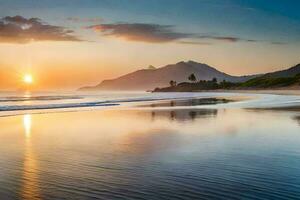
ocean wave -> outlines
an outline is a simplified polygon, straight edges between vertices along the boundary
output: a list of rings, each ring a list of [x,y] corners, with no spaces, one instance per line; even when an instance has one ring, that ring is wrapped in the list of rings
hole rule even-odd
[[[15,102],[32,101],[45,101],[62,100],[66,100],[79,99],[83,99],[83,97],[79,96],[26,96],[22,97],[16,96],[12,96],[8,97],[4,97],[0,98],[0,102]]]
[[[15,111],[32,110],[52,109],[71,108],[90,107],[103,106],[111,106],[120,105],[116,103],[100,102],[87,102],[85,103],[75,103],[59,104],[55,104],[37,105],[22,105],[4,106],[0,107],[0,111]]]
[[[300,105],[300,100],[299,96],[285,95],[255,94],[225,93],[208,93],[180,93],[164,94],[154,93],[156,94],[143,93],[138,96],[134,96],[129,94],[125,94],[122,96],[111,96],[107,94],[91,95],[53,95],[25,97],[0,97],[0,112],[15,111],[39,110],[62,109],[78,108],[115,106],[128,103],[132,103],[145,102],[145,106],[149,102],[167,100],[174,101],[179,100],[208,99],[206,98],[226,99],[230,100],[234,99],[234,101],[227,103],[215,103],[207,105],[203,104],[191,105],[187,105],[202,108],[211,108],[211,109],[232,107],[239,108],[252,108],[284,107],[288,107],[298,105]],[[186,105],[176,104],[176,107],[181,107]],[[59,100],[57,101],[50,102],[53,100]],[[65,101],[67,100],[73,100],[71,101]],[[4,101],[10,101],[8,103]],[[16,101],[16,103],[12,102]]]
[[[85,100],[85,102],[81,102],[61,103],[34,104],[26,105],[28,104],[16,105],[1,105],[0,108],[0,112],[7,111],[16,111],[35,110],[56,109],[77,108],[91,107],[110,106],[116,106],[125,103],[149,102],[153,101],[170,100],[189,99],[193,97],[183,97],[185,96],[177,97],[173,96],[165,97],[158,96],[156,97],[144,97],[130,98],[116,99],[97,101],[91,101]],[[52,100],[57,99],[62,100],[71,99],[75,99],[77,98],[62,96],[42,96],[38,97],[35,97],[35,100],[39,99],[48,100]],[[82,97],[78,97],[77,99],[83,99]]]

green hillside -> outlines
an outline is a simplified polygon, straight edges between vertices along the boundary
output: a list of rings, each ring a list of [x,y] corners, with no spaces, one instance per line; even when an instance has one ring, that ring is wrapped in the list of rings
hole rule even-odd
[[[239,83],[234,83],[225,81],[217,82],[216,78],[215,80],[208,81],[202,80],[195,82],[185,82],[177,84],[174,81],[171,86],[162,88],[155,88],[154,92],[185,92],[202,91],[206,90],[227,89],[273,89],[286,87],[294,85],[300,85],[300,73],[292,77],[271,77],[267,75],[265,75],[251,79],[245,82]]]
[[[250,88],[267,88],[280,87],[284,87],[300,83],[300,74],[295,75],[297,76],[291,77],[279,77],[277,78],[273,77],[263,76],[251,79],[245,82],[241,83],[239,87],[245,88],[243,87]]]

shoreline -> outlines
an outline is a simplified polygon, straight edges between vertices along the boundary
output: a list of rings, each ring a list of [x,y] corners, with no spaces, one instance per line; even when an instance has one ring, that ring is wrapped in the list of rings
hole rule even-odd
[[[114,109],[122,109],[127,107],[131,108],[136,106],[152,104],[159,104],[163,102],[176,101],[188,101],[192,100],[192,103],[201,105],[202,103],[196,101],[205,101],[208,99],[212,101],[217,101],[214,99],[225,99],[231,101],[240,101],[251,100],[260,96],[254,94],[269,95],[284,95],[288,96],[298,102],[299,100],[300,90],[249,90],[224,90],[222,89],[218,90],[207,90],[188,92],[186,92],[191,94],[178,94],[181,92],[156,92],[161,94],[154,95],[147,98],[145,98],[146,96],[142,94],[140,96],[130,100],[126,99],[120,100],[100,101],[96,99],[87,99],[86,102],[76,102],[66,103],[63,99],[61,103],[45,104],[19,105],[8,105],[4,106],[3,110],[0,109],[0,117],[23,114],[47,113],[66,112],[76,111],[76,112],[89,110]],[[275,96],[271,98],[282,98]],[[211,105],[210,101],[208,104]]]
[[[300,95],[300,90],[292,89],[260,89],[256,90],[252,89],[246,90],[248,89],[240,90],[227,90],[222,89],[218,90],[209,90],[204,92],[212,92],[229,93],[237,93],[254,94],[266,94],[283,95]]]
[[[256,89],[258,90],[252,89],[231,89],[229,90],[225,89],[207,90],[189,91],[185,91],[183,92],[197,93],[204,93],[208,92],[221,93],[236,93],[255,94],[265,94],[284,95],[300,95],[300,89],[296,88],[298,89]],[[174,91],[156,92],[152,91],[152,93],[181,93],[179,92]],[[180,91],[182,92],[184,91]]]

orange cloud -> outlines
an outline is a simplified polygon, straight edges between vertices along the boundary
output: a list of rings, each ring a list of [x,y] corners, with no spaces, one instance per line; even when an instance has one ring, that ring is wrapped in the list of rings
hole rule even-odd
[[[257,40],[244,39],[242,38],[231,36],[226,36],[204,35],[200,34],[188,33],[177,32],[173,30],[174,26],[170,25],[149,24],[143,23],[114,23],[112,24],[103,24],[95,25],[87,27],[88,29],[92,29],[98,32],[102,33],[103,36],[110,36],[119,38],[124,39],[128,41],[134,41],[152,43],[158,43],[177,42],[183,44],[201,45],[205,44],[206,45],[211,43],[202,40],[207,40],[227,42],[236,42],[240,41],[249,42],[257,42]]]
[[[21,16],[16,16],[12,17],[8,16],[0,19],[0,43],[27,43],[35,41],[81,41],[80,39],[73,35],[74,31],[65,29],[64,27],[50,25],[43,22],[38,18],[25,18]]]
[[[88,28],[102,33],[106,36],[112,36],[121,38],[126,40],[133,41],[139,41],[153,43],[163,43],[191,37],[193,34],[175,32],[172,29],[173,26],[167,25],[150,24],[138,23],[118,23],[116,24],[104,24],[89,26]]]

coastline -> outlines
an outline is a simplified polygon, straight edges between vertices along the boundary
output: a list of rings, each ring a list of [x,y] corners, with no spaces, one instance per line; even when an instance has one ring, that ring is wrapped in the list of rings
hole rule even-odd
[[[204,92],[212,92],[229,93],[237,93],[254,94],[266,94],[283,95],[300,95],[300,88],[299,90],[297,89],[260,89],[254,90],[256,89],[252,89],[246,90],[248,89],[238,90],[227,90],[222,89],[218,90],[208,90]]]
[[[284,95],[300,95],[300,87],[289,87],[287,88],[269,89],[221,89],[207,90],[203,90],[185,91],[179,91],[182,92],[189,92],[193,93],[202,92],[206,92],[225,93],[236,93],[255,94],[265,94]],[[152,91],[150,92],[157,93],[174,93],[172,92],[178,93],[178,91]]]

